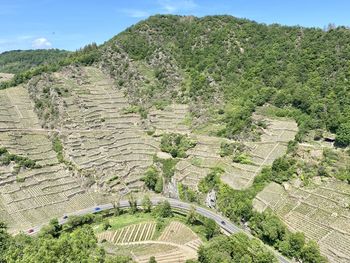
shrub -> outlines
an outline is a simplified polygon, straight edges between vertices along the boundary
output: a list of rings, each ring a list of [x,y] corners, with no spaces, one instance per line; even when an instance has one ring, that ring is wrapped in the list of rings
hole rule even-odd
[[[172,133],[168,134],[163,134],[161,141],[161,145],[160,146],[162,151],[170,153],[174,158],[176,157],[183,158],[187,157],[186,151],[191,148],[192,148],[196,145],[196,141],[192,140],[185,135],[184,135]]]

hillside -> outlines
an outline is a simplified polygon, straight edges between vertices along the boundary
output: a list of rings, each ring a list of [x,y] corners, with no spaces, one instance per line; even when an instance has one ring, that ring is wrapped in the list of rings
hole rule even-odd
[[[40,65],[47,64],[55,63],[68,55],[70,52],[62,50],[54,49],[47,50],[17,50],[4,52],[0,54],[0,72],[5,73],[10,73],[14,74],[19,73]]]
[[[349,211],[350,155],[350,87],[349,83],[350,31],[343,26],[325,31],[319,29],[258,24],[252,21],[226,16],[211,16],[200,18],[189,16],[157,15],[134,25],[100,46],[92,44],[70,54],[55,50],[44,62],[45,53],[17,65],[14,79],[1,83],[0,98],[0,215],[9,227],[9,232],[16,233],[47,222],[50,218],[57,217],[96,205],[151,193],[206,205],[213,191],[216,197],[212,207],[286,256],[304,262],[324,262],[314,241],[318,242],[322,254],[332,262],[346,262],[350,257]],[[213,250],[205,256],[210,258],[217,245],[226,240],[219,240],[208,246]],[[10,53],[7,61],[18,61],[18,52]],[[39,65],[23,72],[33,61],[37,61]],[[335,238],[341,238],[342,246],[333,246]],[[306,261],[314,256],[319,261]]]
[[[104,68],[108,67],[117,80],[122,79],[118,84],[127,86],[129,95],[134,101],[141,97],[143,105],[147,100],[153,103],[166,102],[169,97],[184,102],[188,101],[192,102],[193,127],[207,129],[216,134],[231,138],[249,126],[251,113],[256,107],[268,102],[286,110],[277,113],[297,118],[302,135],[306,129],[315,128],[327,129],[333,132],[339,131],[340,125],[348,127],[350,98],[349,97],[348,70],[350,30],[340,27],[326,32],[319,29],[260,24],[247,20],[226,16],[213,16],[201,18],[172,16],[154,16],[128,29],[104,45],[101,52],[108,55],[102,56]]]

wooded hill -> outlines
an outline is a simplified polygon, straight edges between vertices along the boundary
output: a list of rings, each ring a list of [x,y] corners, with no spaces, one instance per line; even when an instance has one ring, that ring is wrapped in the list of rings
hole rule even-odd
[[[55,63],[63,58],[69,54],[70,52],[62,50],[54,49],[49,49],[47,50],[16,50],[4,52],[0,54],[0,72],[7,73],[12,73],[14,74],[22,72],[43,64],[48,64]]]
[[[199,18],[190,16],[156,15],[129,28],[101,46],[90,45],[56,63],[17,75],[12,83],[3,84],[2,87],[18,84],[43,71],[51,71],[69,63],[99,64],[115,78],[117,86],[126,88],[131,101],[142,106],[144,113],[152,105],[167,105],[171,100],[192,104],[192,128],[208,130],[212,134],[233,138],[251,124],[251,114],[257,106],[269,103],[279,107],[272,113],[279,116],[291,116],[297,120],[300,130],[298,138],[300,140],[308,129],[324,129],[337,133],[337,144],[344,147],[350,143],[350,107],[349,84],[350,30],[344,27],[330,28],[326,30],[296,26],[267,25],[229,16],[210,16]]]

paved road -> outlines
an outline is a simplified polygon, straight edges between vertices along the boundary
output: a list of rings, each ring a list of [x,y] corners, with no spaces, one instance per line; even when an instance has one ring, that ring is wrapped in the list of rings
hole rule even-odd
[[[254,237],[250,233],[242,230],[242,229],[235,225],[228,219],[223,216],[218,214],[211,210],[199,206],[195,206],[197,213],[207,218],[213,219],[220,227],[225,233],[229,234],[233,234],[237,233],[242,232],[246,234],[250,237]],[[68,214],[58,219],[59,224],[63,224],[67,222],[70,216],[74,215],[79,216],[96,213],[114,208],[113,204],[109,203],[77,211],[73,213]],[[189,211],[193,205],[185,202],[174,199],[166,198],[152,198],[151,201],[153,205],[157,205],[160,201],[167,200],[170,204],[172,208],[179,209],[185,211]],[[290,261],[271,248],[268,247],[275,255],[281,263],[289,263]],[[45,224],[41,224],[43,225],[36,226],[28,230],[27,233],[30,235],[36,235]],[[128,200],[123,200],[119,202],[119,208],[127,208],[130,206]],[[141,206],[141,200],[137,200],[138,206]]]

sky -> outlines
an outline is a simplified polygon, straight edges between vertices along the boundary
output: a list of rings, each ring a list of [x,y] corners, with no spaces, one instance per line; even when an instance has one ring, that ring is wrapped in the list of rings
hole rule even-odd
[[[171,14],[203,16],[207,15],[222,14],[249,19],[266,24],[277,23],[285,25],[299,25],[307,27],[318,27],[323,28],[330,23],[337,25],[350,26],[350,0],[142,0],[38,0],[0,0],[0,53],[7,50],[22,49],[54,48],[70,50],[75,50],[89,43],[95,42],[101,44],[128,27],[154,14]]]

